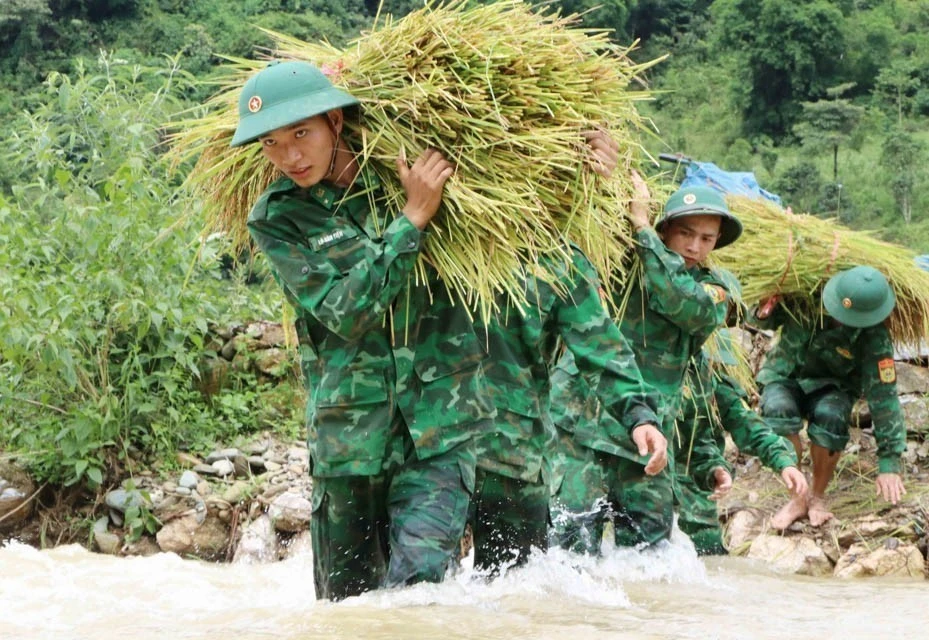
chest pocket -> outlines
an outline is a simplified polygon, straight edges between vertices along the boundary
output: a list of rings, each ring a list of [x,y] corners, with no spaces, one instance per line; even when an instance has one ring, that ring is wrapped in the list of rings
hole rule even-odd
[[[361,235],[357,229],[346,225],[340,225],[329,229],[322,233],[309,237],[307,242],[312,251],[326,258],[336,266],[341,273],[345,273],[363,258],[367,243],[365,237]]]

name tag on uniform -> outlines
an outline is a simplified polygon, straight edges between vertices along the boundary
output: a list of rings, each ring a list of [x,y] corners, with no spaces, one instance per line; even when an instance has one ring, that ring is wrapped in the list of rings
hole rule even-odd
[[[311,247],[315,252],[321,250],[345,240],[356,237],[357,231],[350,228],[339,228],[309,239]]]
[[[892,383],[896,380],[894,359],[890,358],[886,358],[878,361],[879,376],[882,383]]]

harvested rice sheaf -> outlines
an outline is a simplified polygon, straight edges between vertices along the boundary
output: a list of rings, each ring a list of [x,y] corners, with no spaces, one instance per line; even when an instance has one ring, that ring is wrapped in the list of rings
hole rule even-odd
[[[916,266],[916,254],[910,250],[878,239],[866,232],[847,229],[835,220],[787,212],[774,204],[731,195],[728,200],[731,209],[743,221],[744,233],[737,242],[713,254],[714,263],[733,271],[742,282],[744,302],[748,305],[760,304],[774,294],[782,296],[791,312],[808,316],[820,314],[819,293],[827,280],[840,271],[859,265],[869,265],[881,271],[888,279],[896,296],[896,306],[889,319],[890,332],[897,343],[914,346],[929,336],[929,274]]]
[[[632,243],[630,227],[622,213],[633,191],[628,174],[641,150],[638,140],[650,132],[635,103],[650,98],[640,74],[657,61],[638,66],[628,58],[629,49],[611,43],[606,31],[579,28],[577,16],[564,17],[513,0],[470,8],[462,1],[427,6],[396,21],[388,17],[343,49],[301,41],[273,31],[269,58],[306,60],[320,67],[334,83],[362,101],[356,117],[347,119],[345,137],[380,180],[390,210],[399,212],[406,199],[396,174],[395,159],[402,151],[410,161],[430,146],[438,149],[457,165],[456,173],[446,185],[441,212],[431,224],[422,258],[435,266],[451,290],[486,316],[497,293],[504,291],[522,301],[522,278],[525,268],[546,279],[552,275],[539,267],[539,256],[552,252],[566,258],[569,241],[578,245],[587,254],[608,286],[620,286],[625,275],[622,260]],[[236,101],[246,78],[264,66],[266,61],[231,59],[216,95],[207,103],[206,116],[179,123],[174,152],[179,160],[198,157],[186,185],[202,194],[206,233],[224,231],[236,245],[247,239],[245,224],[250,207],[276,175],[255,144],[232,150],[228,144],[237,122]],[[587,149],[582,133],[599,126],[620,144],[620,163],[612,178],[605,180],[585,165]]]

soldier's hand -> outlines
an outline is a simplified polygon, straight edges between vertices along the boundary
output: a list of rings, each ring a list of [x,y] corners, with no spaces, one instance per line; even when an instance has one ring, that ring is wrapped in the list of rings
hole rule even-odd
[[[667,464],[667,440],[653,423],[644,423],[634,428],[632,435],[633,441],[637,447],[639,455],[652,454],[647,463],[644,470],[647,475],[655,475],[665,468]]]
[[[633,226],[637,231],[650,226],[649,211],[650,194],[645,180],[635,170],[631,170],[631,176],[634,192],[630,202],[628,216]]]
[[[454,172],[454,166],[436,149],[427,149],[414,163],[411,168],[408,164],[403,150],[396,161],[397,168],[401,183],[406,191],[407,201],[401,212],[421,231],[437,213],[441,201],[444,184]]]
[[[722,467],[716,467],[714,471],[715,487],[713,492],[709,497],[709,499],[715,501],[720,499],[726,495],[732,487],[733,480],[728,471]]]
[[[589,146],[588,165],[597,173],[606,178],[610,177],[618,164],[619,152],[619,146],[607,132],[601,129],[582,132]]]
[[[781,476],[788,490],[795,496],[800,497],[807,494],[808,488],[808,484],[805,475],[796,467],[790,466],[782,470]]]
[[[895,505],[899,502],[900,498],[906,493],[902,480],[899,474],[893,473],[882,473],[877,476],[876,483],[876,494]]]

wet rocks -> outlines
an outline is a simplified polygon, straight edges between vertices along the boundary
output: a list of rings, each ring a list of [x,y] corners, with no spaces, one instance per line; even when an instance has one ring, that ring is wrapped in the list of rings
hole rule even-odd
[[[33,512],[34,505],[31,499],[36,490],[36,486],[29,474],[16,465],[8,461],[0,460],[0,532],[11,531],[30,518]]]
[[[821,548],[811,539],[804,537],[788,537],[772,535],[760,535],[754,539],[748,553],[748,557],[762,562],[777,571],[813,576],[823,576],[832,574],[832,564]]]
[[[900,544],[896,538],[887,538],[884,543],[875,547],[865,543],[854,543],[836,563],[834,575],[840,578],[854,578],[876,576],[925,579],[927,575],[925,559],[919,549],[913,544]]]

